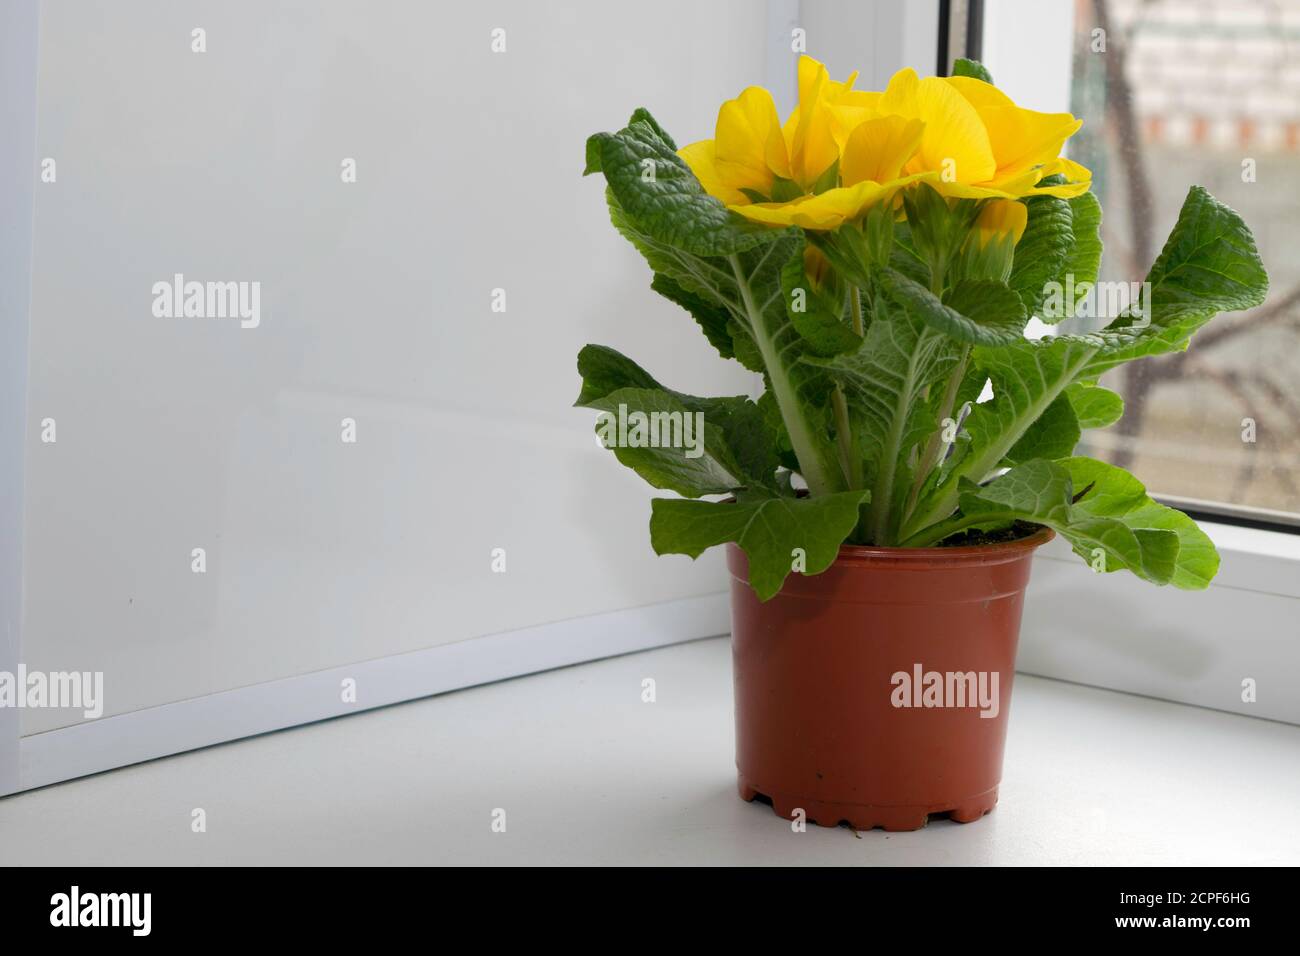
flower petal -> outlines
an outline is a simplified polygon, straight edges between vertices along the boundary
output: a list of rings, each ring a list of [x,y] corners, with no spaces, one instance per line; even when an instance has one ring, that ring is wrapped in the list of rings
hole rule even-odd
[[[774,175],[790,178],[789,162],[774,102],[770,93],[761,87],[748,87],[736,98],[723,103],[719,111],[716,129],[715,156],[717,167],[726,184],[734,189],[749,188],[765,194],[770,193]]]
[[[974,106],[954,88],[938,77],[919,78],[913,69],[900,70],[892,78],[879,104],[881,111],[919,119],[926,124],[918,154],[907,165],[908,172],[947,170],[960,183],[984,182],[994,175],[997,167],[987,131]]]
[[[888,115],[867,120],[859,124],[848,137],[841,159],[840,173],[843,186],[851,186],[863,181],[886,182],[899,178],[901,169],[918,149],[923,135],[924,125],[919,119],[909,119],[896,115]]]
[[[689,167],[707,193],[728,205],[744,204],[750,201],[745,194],[725,183],[716,163],[714,140],[703,140],[678,149],[678,155]]]
[[[904,187],[919,180],[933,178],[935,174],[927,172],[908,176],[885,183],[861,182],[853,186],[833,188],[817,195],[810,195],[785,203],[764,203],[729,206],[733,211],[754,221],[775,225],[796,225],[809,230],[822,231],[836,229],[847,221],[856,218],[871,208],[884,203],[892,203]]]

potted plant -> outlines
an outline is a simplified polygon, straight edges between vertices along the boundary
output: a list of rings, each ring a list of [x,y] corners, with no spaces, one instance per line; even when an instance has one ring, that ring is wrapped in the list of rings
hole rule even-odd
[[[602,412],[597,428],[618,459],[653,485],[682,497],[653,499],[649,532],[655,552],[691,555],[725,544],[731,573],[738,775],[741,797],[767,796],[781,815],[858,828],[915,829],[936,812],[969,822],[996,804],[1022,601],[1034,549],[1059,534],[1098,572],[1128,571],[1156,585],[1204,589],[1216,573],[1219,559],[1209,538],[1186,515],[1153,501],[1133,475],[1102,461],[1072,455],[1083,429],[1110,426],[1122,415],[1123,400],[1097,380],[1128,360],[1179,350],[1215,313],[1260,305],[1268,282],[1249,230],[1235,212],[1193,186],[1163,250],[1128,307],[1098,330],[1026,338],[1030,316],[1052,324],[1092,309],[1100,253],[1100,212],[1087,169],[1059,155],[1080,120],[1018,108],[974,61],[959,61],[953,77],[920,79],[911,69],[897,73],[883,92],[858,91],[806,56],[798,63],[799,104],[783,125],[767,90],[751,87],[720,107],[715,138],[681,148],[644,108],[624,128],[588,139],[585,173],[603,173],[612,224],[641,252],[653,272],[652,289],[687,310],[720,354],[763,376],[761,397],[702,398],[674,391],[614,349],[589,344],[579,355],[580,406]]]

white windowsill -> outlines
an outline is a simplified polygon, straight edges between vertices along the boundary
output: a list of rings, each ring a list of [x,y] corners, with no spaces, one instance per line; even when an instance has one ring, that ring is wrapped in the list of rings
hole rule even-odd
[[[321,864],[446,863],[587,864],[1199,864],[1295,864],[1299,862],[1300,728],[1021,675],[1016,678],[1001,803],[994,813],[968,826],[941,821],[913,834],[817,829],[797,835],[766,806],[740,802],[733,782],[730,650],[726,639],[713,639],[552,671],[202,750],[0,799],[5,864]],[[507,833],[495,834],[489,828],[494,807],[507,810]],[[658,702],[641,703],[641,680],[655,678]],[[191,810],[206,811],[207,833],[191,833]]]
[[[1221,568],[1211,587],[1201,593],[1156,587],[1125,573],[1096,574],[1059,538],[1038,552],[1027,597],[1017,666],[1023,672],[1300,725],[1300,534],[1201,522],[1221,553]],[[1243,700],[1243,681],[1255,682],[1255,701]]]

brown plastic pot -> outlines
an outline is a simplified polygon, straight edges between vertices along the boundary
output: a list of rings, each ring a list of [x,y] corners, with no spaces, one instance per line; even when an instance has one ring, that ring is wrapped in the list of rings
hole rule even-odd
[[[844,546],[833,566],[817,576],[790,574],[779,594],[763,604],[749,587],[746,556],[734,543],[728,546],[732,607],[738,785],[741,798],[769,797],[776,813],[793,820],[801,809],[808,820],[830,827],[846,821],[856,829],[914,830],[924,826],[932,813],[969,823],[989,812],[997,802],[1022,605],[1034,550],[1054,537],[1048,528],[1019,540],[990,546],[908,549]],[[943,677],[938,693],[931,673]]]

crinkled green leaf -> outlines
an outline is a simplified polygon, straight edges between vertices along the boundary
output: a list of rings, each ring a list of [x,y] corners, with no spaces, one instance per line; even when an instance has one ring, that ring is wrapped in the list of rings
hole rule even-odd
[[[1126,569],[1155,584],[1169,584],[1176,574],[1180,555],[1179,537],[1174,531],[1142,521],[1124,521],[1122,510],[1108,508],[1105,487],[1109,477],[1095,474],[1092,485],[1077,486],[1070,459],[1061,463],[1037,459],[1019,465],[982,487],[965,481],[960,498],[961,512],[968,524],[982,524],[997,521],[1025,520],[1049,526],[1071,542],[1073,549],[1098,570],[1111,571]],[[1101,496],[1101,506],[1090,508],[1086,504],[1094,494]]]
[[[1015,248],[1014,260],[1009,284],[1019,295],[1028,313],[1042,317],[1043,305],[1049,283],[1057,278],[1066,262],[1074,243],[1072,206],[1065,200],[1050,196],[1037,196],[1024,201],[1029,211],[1026,228]],[[1054,317],[1049,321],[1058,321],[1060,317]]]
[[[684,287],[670,275],[656,273],[651,284],[652,289],[684,309],[694,318],[709,341],[723,358],[735,358],[736,354],[731,325],[732,317],[729,311],[715,300],[699,294]]]
[[[895,501],[911,450],[937,427],[932,401],[928,400],[931,387],[953,372],[961,354],[961,343],[937,330],[905,310],[887,320],[872,321],[858,350],[828,359],[805,359],[823,366],[844,388],[860,425],[858,436],[863,453],[876,466],[871,519],[872,540],[884,540],[891,535],[896,520]]]
[[[697,425],[704,412],[695,413],[666,391],[658,389],[623,388],[588,403],[586,407],[610,413],[610,425],[597,425],[597,433],[603,435],[621,463],[634,470],[653,487],[671,490],[689,498],[728,493],[746,483],[742,470],[721,428],[704,418],[702,435]],[[631,425],[627,429],[629,440],[625,442],[613,422],[618,419],[631,422],[637,416],[644,416],[643,420],[662,423],[653,430],[646,428],[638,441]],[[652,434],[657,435],[658,447],[648,443]]]
[[[1061,300],[1058,314],[1043,314],[1049,311],[1041,307],[1037,313],[1044,322],[1053,323],[1076,315],[1078,307],[1096,282],[1103,248],[1100,233],[1102,209],[1094,193],[1087,192],[1070,199],[1072,243],[1068,253],[1055,279],[1060,286]]]
[[[1179,511],[1160,504],[1149,497],[1140,481],[1128,472],[1111,464],[1087,457],[1073,457],[1059,463],[1069,471],[1076,494],[1086,491],[1073,506],[1074,521],[1086,516],[1118,521],[1138,534],[1173,534],[1179,543],[1175,566],[1168,582],[1181,589],[1198,590],[1207,587],[1218,571],[1219,556],[1212,542],[1190,517]]]
[[[1097,348],[1097,354],[1084,370],[1092,378],[1117,365],[1138,358],[1185,349],[1192,334],[1219,312],[1248,309],[1262,304],[1268,292],[1268,278],[1249,229],[1238,214],[1197,185],[1190,189],[1174,229],[1148,275],[1150,316],[1145,324],[1130,316],[1122,316],[1102,331],[1076,338]]]
[[[815,289],[806,273],[802,253],[791,257],[782,270],[781,278],[783,293],[790,321],[800,336],[808,352],[816,356],[829,357],[857,349],[862,340],[846,321],[847,294],[856,294],[856,290],[839,288],[830,290],[831,294]]]
[[[675,410],[703,413],[706,426],[706,450],[714,463],[693,459],[678,464],[674,459],[685,457],[683,449],[616,449],[616,457],[658,487],[669,487],[689,496],[727,492],[743,485],[772,484],[778,461],[778,449],[757,405],[745,396],[702,398],[666,388],[632,360],[613,349],[589,344],[579,352],[578,369],[584,383],[575,406],[617,413],[619,401],[626,402],[628,411],[667,412]],[[730,486],[716,490],[724,471],[734,481]],[[668,480],[680,481],[690,492],[658,482]],[[660,393],[666,398],[662,403],[648,393]],[[635,391],[634,401],[627,403],[627,393]],[[720,435],[715,437],[709,429],[717,429]],[[707,485],[714,490],[700,490]]]
[[[799,362],[808,347],[790,320],[781,284],[782,270],[793,257],[802,255],[800,238],[783,234],[769,242],[726,257],[696,255],[660,241],[637,228],[611,190],[608,196],[612,223],[641,252],[654,271],[669,278],[686,291],[725,310],[731,317],[727,327],[736,358],[746,367],[763,373],[783,416],[803,476],[815,494],[838,489],[842,484],[829,434],[829,411],[825,399],[830,390],[829,378],[819,370]]]
[[[766,601],[777,593],[794,565],[796,548],[803,553],[807,574],[819,574],[835,560],[840,546],[855,527],[865,492],[859,491],[812,497],[795,497],[773,493],[743,493],[733,502],[715,502],[654,499],[650,524],[652,544],[657,554],[680,553],[696,558],[708,548],[728,542],[737,542],[748,558],[750,583],[760,600]]]
[[[722,202],[708,195],[649,113],[640,109],[626,128],[616,133],[598,133],[588,139],[586,171],[603,173],[622,210],[639,231],[662,243],[695,255],[720,256],[741,252],[775,240],[782,234],[794,234],[794,229],[775,229],[750,221],[729,211]]]
[[[943,482],[930,489],[901,530],[904,538],[914,538],[921,529],[946,519],[957,507],[962,477],[979,484],[1001,463],[1019,439],[1068,387],[1078,381],[1092,382],[1107,369],[1136,358],[1184,349],[1191,334],[1221,309],[1246,308],[1263,302],[1268,282],[1250,233],[1238,215],[1199,187],[1192,187],[1168,243],[1150,272],[1150,322],[1143,327],[1124,317],[1099,333],[1057,336],[998,347],[976,347],[972,353],[975,366],[989,375],[994,387],[994,400],[975,406],[966,424],[972,445],[960,463],[951,469]]]
[[[879,271],[878,281],[889,296],[913,318],[957,340],[971,344],[994,345],[1011,343],[1021,339],[1027,316],[1019,296],[1005,284],[990,279],[962,279],[949,294],[947,305],[921,284],[892,269]]]

